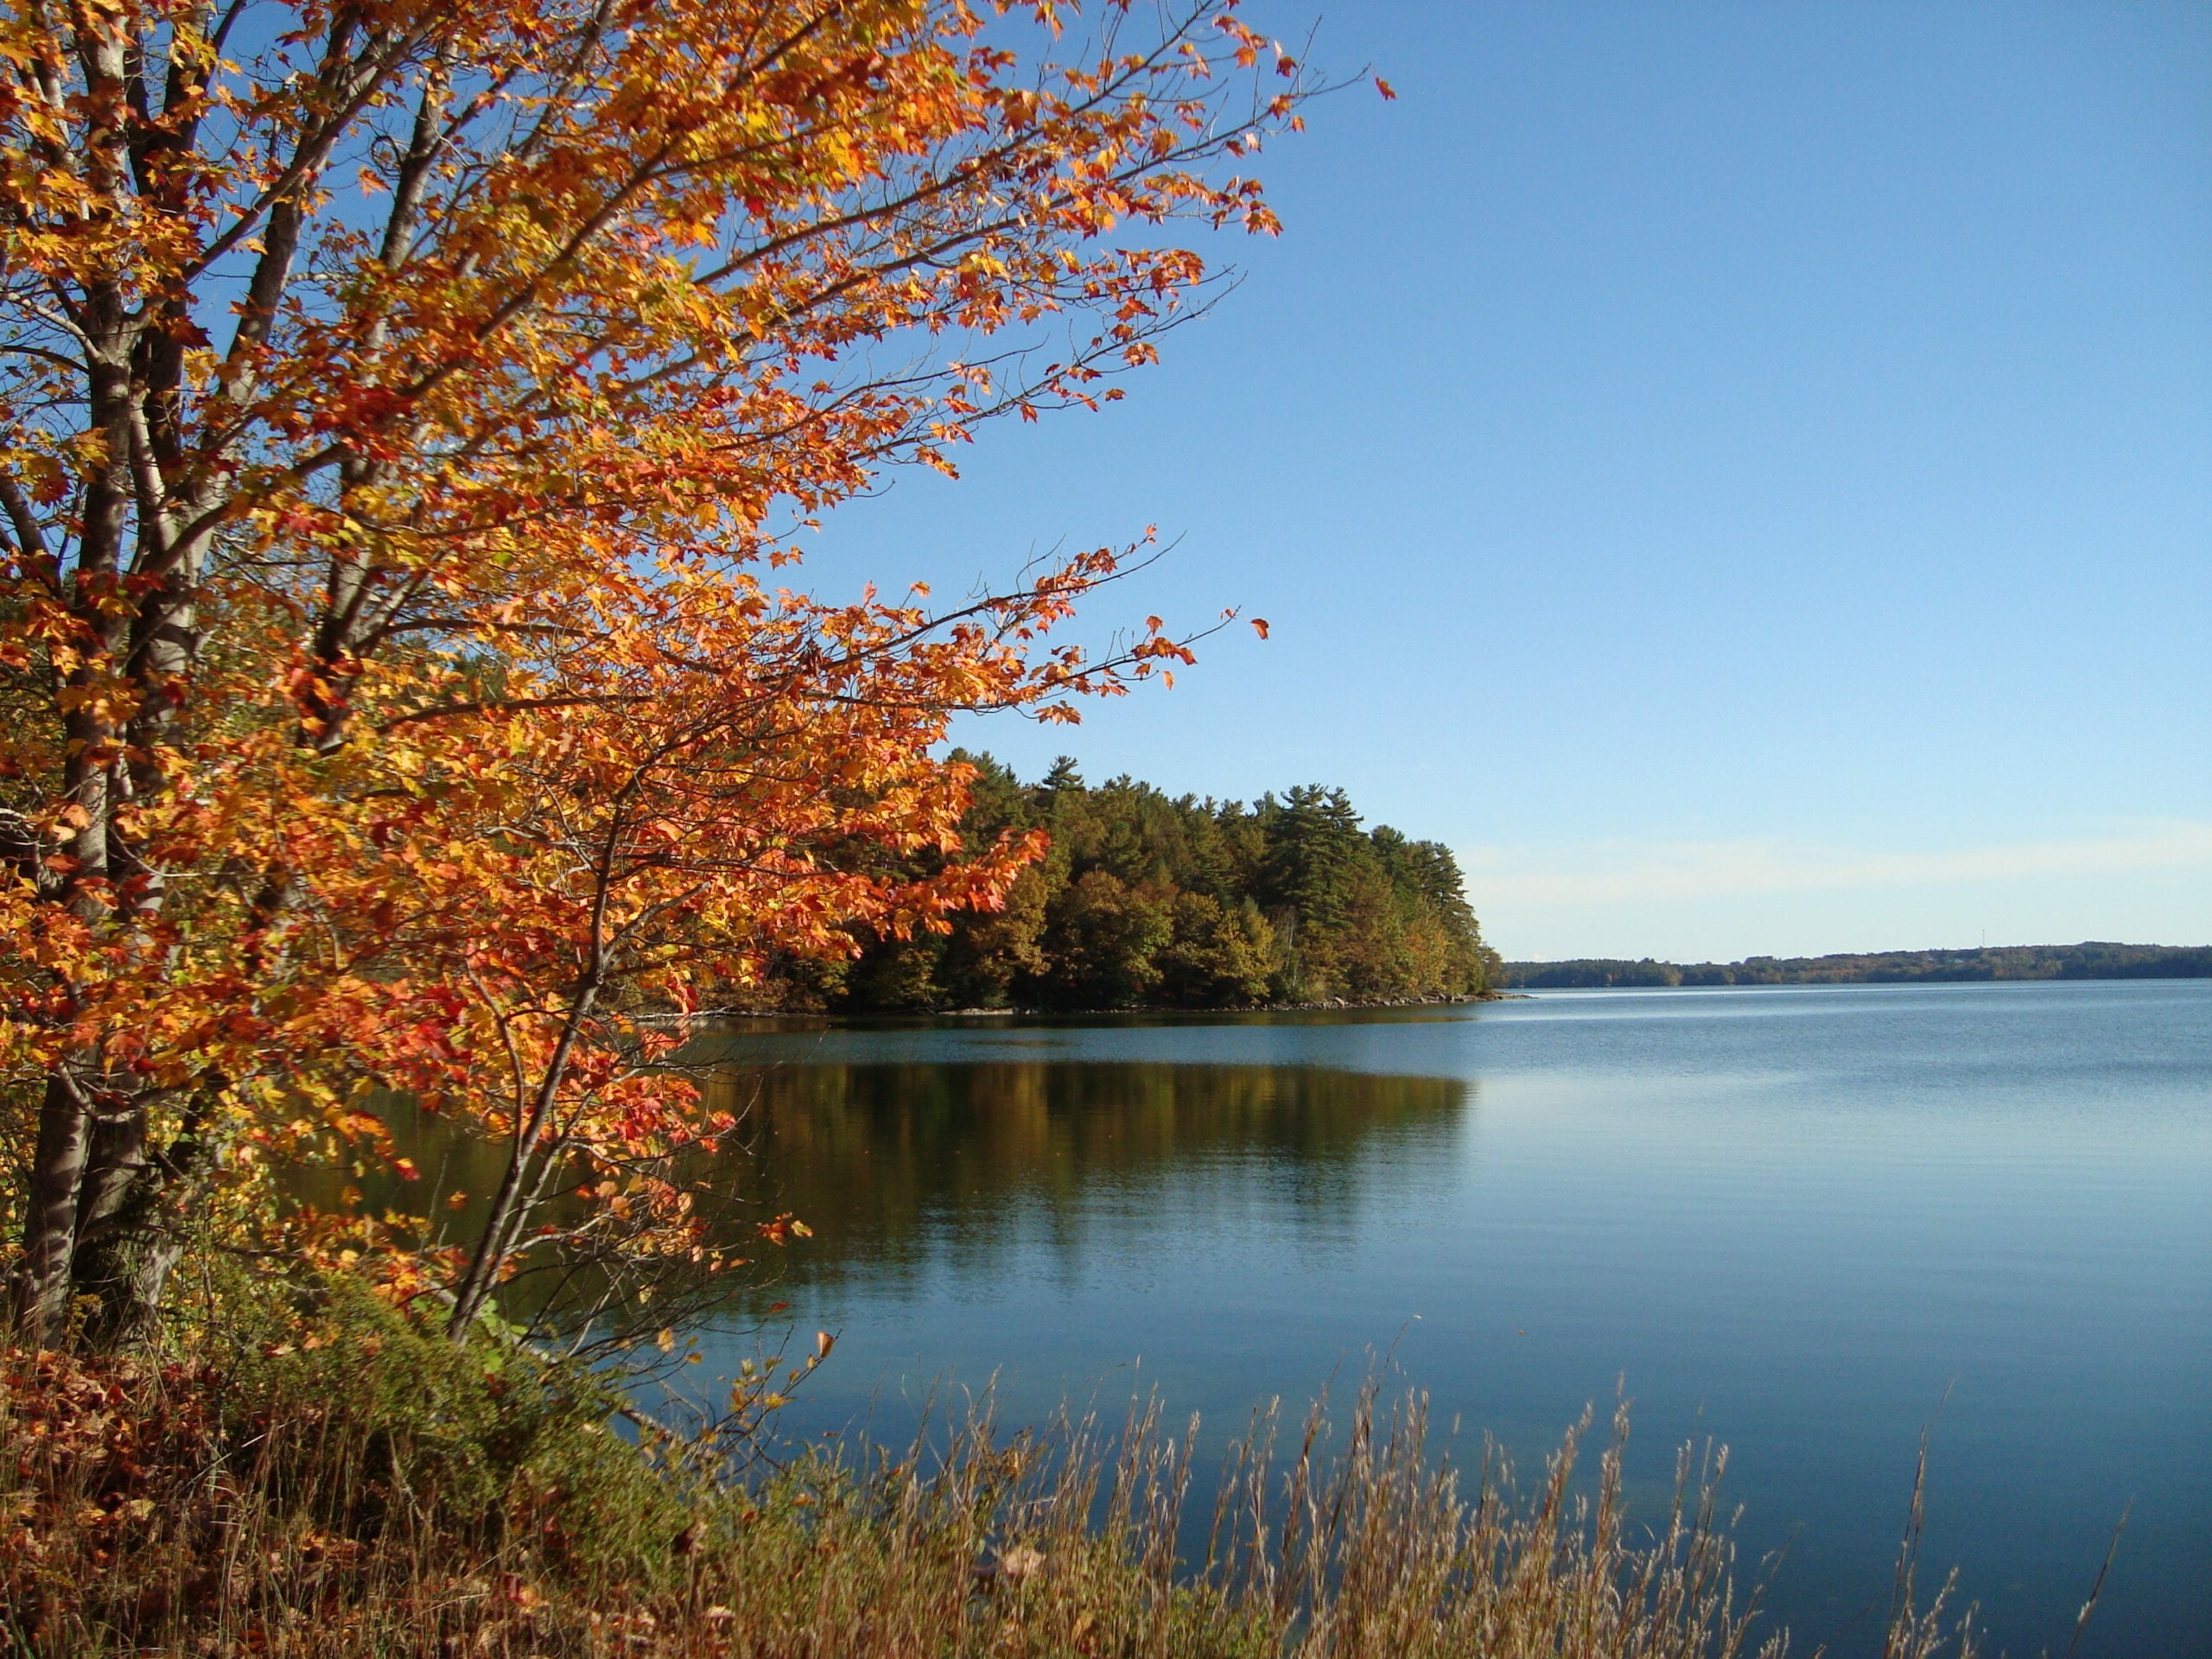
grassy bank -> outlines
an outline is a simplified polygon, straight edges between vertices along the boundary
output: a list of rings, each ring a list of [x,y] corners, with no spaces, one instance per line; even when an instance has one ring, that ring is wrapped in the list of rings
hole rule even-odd
[[[1569,1495],[1579,1433],[1522,1491],[1501,1460],[1460,1476],[1429,1452],[1421,1402],[1358,1398],[1335,1433],[1259,1422],[1214,1494],[1192,1493],[1191,1440],[1144,1410],[1109,1434],[1081,1423],[1004,1436],[983,1416],[946,1427],[928,1448],[774,1459],[758,1440],[620,1433],[619,1401],[590,1380],[490,1344],[456,1350],[343,1286],[273,1300],[183,1338],[163,1361],[7,1352],[0,1408],[0,1652],[29,1655],[536,1656],[1715,1656],[1782,1650],[1738,1584],[1712,1465],[1686,1461],[1671,1513],[1624,1515],[1616,1440],[1586,1503]],[[1935,1618],[1898,1615],[1890,1659],[1952,1651]],[[1203,1560],[1178,1560],[1178,1530],[1201,1502],[1211,1503],[1211,1543]]]

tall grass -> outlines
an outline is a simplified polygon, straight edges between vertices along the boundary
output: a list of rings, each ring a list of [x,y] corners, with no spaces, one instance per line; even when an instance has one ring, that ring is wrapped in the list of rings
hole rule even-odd
[[[757,1462],[742,1478],[716,1440],[610,1431],[615,1401],[593,1382],[491,1348],[458,1349],[343,1295],[311,1317],[283,1313],[291,1338],[209,1345],[166,1365],[8,1353],[0,1412],[0,1652],[27,1655],[522,1656],[1149,1656],[1155,1659],[1418,1659],[1423,1656],[1777,1656],[1786,1637],[1756,1629],[1756,1597],[1743,1593],[1717,1488],[1725,1457],[1683,1455],[1666,1511],[1631,1516],[1623,1497],[1621,1413],[1588,1491],[1573,1480],[1589,1426],[1577,1427],[1524,1491],[1495,1450],[1464,1475],[1432,1451],[1424,1400],[1359,1392],[1334,1438],[1318,1412],[1291,1438],[1265,1413],[1230,1454],[1213,1497],[1203,1554],[1180,1548],[1209,1517],[1193,1496],[1195,1425],[1174,1433],[1150,1403],[1110,1430],[1086,1419],[1006,1434],[983,1406],[897,1450],[800,1452],[779,1470]],[[1916,1609],[1907,1552],[1885,1659],[1973,1651],[1936,1607]]]

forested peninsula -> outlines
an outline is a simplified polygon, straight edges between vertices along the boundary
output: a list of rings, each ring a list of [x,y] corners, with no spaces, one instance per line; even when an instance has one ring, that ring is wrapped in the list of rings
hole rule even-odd
[[[1367,829],[1343,790],[1311,785],[1246,803],[1168,794],[1125,776],[1090,786],[1064,756],[1040,781],[1027,785],[988,755],[963,755],[977,770],[961,836],[971,854],[1012,831],[1045,830],[1049,850],[1016,879],[1001,911],[952,912],[948,931],[871,939],[851,963],[794,963],[772,988],[779,1007],[855,1013],[1013,1008],[1071,1011],[1146,1008],[1210,1008],[1428,1001],[1480,995],[1496,986],[1500,960],[1484,943],[1450,849],[1383,826]]]
[[[2183,947],[2088,942],[2074,944],[1914,950],[1785,958],[1755,957],[1732,963],[1681,964],[1649,958],[1504,963],[1498,983],[1512,988],[1576,988],[1847,983],[1962,982],[2006,980],[2173,978],[2212,977],[2212,947]]]

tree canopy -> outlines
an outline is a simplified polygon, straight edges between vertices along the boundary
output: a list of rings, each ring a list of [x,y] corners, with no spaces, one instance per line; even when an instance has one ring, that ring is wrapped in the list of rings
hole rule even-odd
[[[1005,893],[1035,845],[963,839],[968,774],[936,747],[958,710],[1008,707],[1051,719],[1190,655],[1154,622],[1102,658],[1044,638],[1119,567],[1116,550],[1088,550],[948,608],[922,593],[823,599],[779,585],[810,524],[901,462],[948,469],[978,423],[1109,399],[1207,278],[1205,259],[1161,227],[1274,228],[1259,188],[1236,168],[1260,133],[1297,124],[1302,72],[1237,20],[1235,0],[1102,3],[1079,35],[1073,10],[933,0],[138,0],[68,8],[11,0],[0,35],[0,1042],[19,1325],[51,1338],[77,1306],[110,1338],[146,1316],[190,1227],[251,1228],[266,1243],[378,1262],[396,1294],[447,1297],[458,1329],[489,1303],[552,1189],[582,1164],[597,1217],[569,1230],[578,1250],[698,1248],[664,1160],[721,1127],[664,1059],[697,982],[742,985]],[[483,1233],[442,1253],[408,1217],[281,1215],[263,1172],[312,1155],[391,1159],[362,1099],[400,1086],[509,1152]]]
[[[1014,879],[996,909],[948,914],[935,928],[874,940],[850,968],[785,986],[788,1001],[849,1009],[1227,1007],[1287,1003],[1401,1001],[1478,995],[1496,983],[1497,959],[1484,944],[1451,851],[1382,826],[1368,831],[1343,791],[1307,785],[1250,804],[1167,795],[1123,776],[1089,787],[1066,757],[1031,786],[987,756],[971,758],[977,774],[961,833],[970,849],[1042,830],[1050,839],[1041,861]]]

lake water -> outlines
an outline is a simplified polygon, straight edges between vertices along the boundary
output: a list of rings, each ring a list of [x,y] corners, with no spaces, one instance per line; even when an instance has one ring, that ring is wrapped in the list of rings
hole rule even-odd
[[[791,1408],[795,1427],[903,1433],[931,1388],[996,1381],[1005,1415],[1040,1416],[1065,1396],[1117,1408],[1140,1385],[1205,1416],[1217,1446],[1268,1395],[1296,1402],[1381,1350],[1473,1450],[1485,1430],[1529,1460],[1622,1380],[1636,1407],[1630,1473],[1656,1504],[1681,1440],[1725,1441],[1748,1558],[1789,1545],[1769,1598],[1802,1653],[1826,1638],[1842,1654],[1876,1647],[1923,1426],[1933,1424],[1925,1561],[1980,1604],[1996,1649],[2063,1652],[2122,1510],[2132,1516],[2082,1653],[2212,1656],[2212,981],[1560,993],[1465,1008],[1076,1025],[990,1022],[743,1037],[717,1089],[751,1112],[756,1196],[810,1223],[773,1290],[804,1336],[829,1328],[839,1346]],[[710,1372],[752,1349],[730,1333],[708,1338]]]

